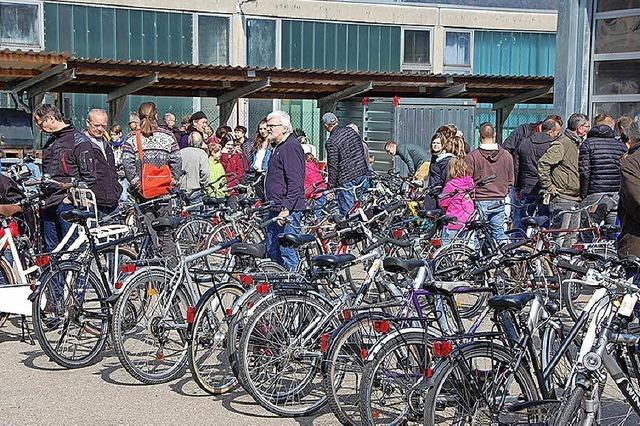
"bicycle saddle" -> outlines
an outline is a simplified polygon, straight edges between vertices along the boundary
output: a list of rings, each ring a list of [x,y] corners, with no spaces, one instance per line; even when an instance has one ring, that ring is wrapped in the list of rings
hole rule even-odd
[[[444,212],[440,209],[434,209],[430,210],[420,210],[418,211],[418,215],[420,218],[429,219],[433,220],[443,216]]]
[[[448,215],[438,217],[435,221],[435,223],[444,225],[457,222],[457,217]]]
[[[400,273],[406,273],[425,265],[425,261],[420,259],[413,259],[405,260],[392,257],[383,259],[383,268],[388,272],[397,274]]]
[[[533,293],[528,292],[512,295],[503,295],[491,297],[488,301],[488,305],[492,308],[498,311],[501,310],[513,310],[517,311],[521,310],[535,297]]]
[[[256,258],[264,258],[266,253],[265,245],[259,244],[237,243],[232,245],[230,249],[230,254],[233,256],[246,256]]]
[[[278,243],[285,247],[293,248],[297,248],[302,246],[308,243],[315,242],[315,236],[311,234],[300,234],[286,233],[278,236]]]
[[[221,206],[226,204],[226,200],[225,198],[205,197],[203,199],[203,204],[209,206]]]
[[[159,218],[152,221],[151,226],[155,231],[161,231],[171,229],[175,229],[179,227],[182,223],[184,219],[177,217],[162,217],[164,218]]]
[[[526,227],[540,227],[544,225],[548,220],[548,216],[541,216],[535,217],[531,216],[527,216],[521,220],[522,225]]]
[[[64,220],[68,222],[75,223],[85,223],[88,219],[95,218],[94,213],[89,211],[73,209],[65,212],[61,213],[60,217]]]
[[[349,263],[357,258],[352,254],[341,254],[339,255],[323,255],[315,256],[311,259],[313,265],[323,268],[336,268]]]
[[[466,226],[468,230],[476,230],[480,229],[485,228],[489,225],[489,222],[485,220],[473,220],[469,222],[467,222]]]

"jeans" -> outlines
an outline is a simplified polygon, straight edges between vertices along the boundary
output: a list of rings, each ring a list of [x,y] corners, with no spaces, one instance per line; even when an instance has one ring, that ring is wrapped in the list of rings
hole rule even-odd
[[[605,224],[610,225],[615,225],[617,217],[617,210],[619,199],[619,194],[615,192],[602,192],[587,195],[580,204],[580,207],[586,207],[597,202],[599,203],[587,211],[581,212],[581,227],[589,227],[589,215],[592,214],[592,218],[598,223],[604,220]],[[584,232],[580,234],[583,242],[592,242],[593,238],[593,234],[590,232]],[[599,214],[593,215],[593,213],[601,213],[595,210],[601,205],[606,205],[606,212],[602,210],[602,215]]]
[[[545,216],[550,218],[549,206],[538,202],[538,194],[530,194],[520,193],[520,198],[516,200],[516,204],[525,206],[514,208],[514,212],[513,227],[525,230],[521,222],[524,217],[531,216]],[[543,226],[548,229],[550,220],[547,220]]]
[[[467,230],[463,230],[443,228],[441,232],[441,241],[443,246],[448,245],[453,239],[455,236],[457,239],[461,239],[465,237],[467,233]]]
[[[489,227],[492,237],[500,244],[506,240],[505,229],[506,218],[505,209],[505,204],[504,200],[482,200],[480,201],[476,201],[476,208],[482,213],[482,217],[489,222]]]
[[[573,208],[577,208],[579,205],[578,201],[569,200],[561,197],[562,196],[556,196],[550,203],[550,208],[552,216],[552,229],[574,229],[579,227],[580,223],[580,213],[575,213],[567,212],[563,214],[559,214],[563,211],[569,210]],[[577,240],[577,233],[574,232],[570,233],[557,233],[557,242],[563,247],[571,247]]]
[[[368,176],[360,176],[342,185],[343,190],[339,191],[337,194],[337,201],[341,215],[347,215],[355,203],[357,199],[361,199],[363,193],[368,187]],[[351,188],[361,185],[364,181],[365,183],[354,192]]]
[[[269,224],[266,231],[266,254],[271,260],[285,267],[288,271],[295,272],[299,264],[299,257],[296,249],[285,247],[281,247],[278,242],[278,235],[286,233],[299,234],[299,229],[302,213],[300,212],[291,212],[285,225],[281,226],[276,222]],[[270,219],[278,215],[278,212],[272,212],[269,217]]]
[[[68,211],[73,209],[73,205],[69,204],[61,203],[59,205],[41,210],[41,216],[42,230],[44,237],[44,248],[46,252],[50,252],[54,250],[66,234],[71,227],[71,223],[63,220],[60,216],[63,212]]]
[[[322,209],[326,204],[327,203],[327,199],[326,195],[322,195],[322,196],[318,198],[311,201],[312,206],[314,211],[314,215],[317,220],[318,220],[322,219],[323,215],[324,215]]]
[[[173,262],[173,258],[177,255],[177,250],[174,232],[174,230],[169,229],[165,229],[161,231],[155,231],[151,226],[152,222],[156,219],[164,217],[170,217],[171,213],[171,206],[165,205],[166,206],[161,206],[155,210],[150,207],[147,207],[148,209],[143,210],[144,220],[147,225],[153,241],[157,248],[161,257],[168,258],[172,258],[171,262]]]

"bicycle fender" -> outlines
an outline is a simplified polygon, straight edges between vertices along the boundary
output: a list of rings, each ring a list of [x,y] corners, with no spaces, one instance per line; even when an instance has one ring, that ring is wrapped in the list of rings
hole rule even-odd
[[[208,296],[215,292],[220,288],[226,285],[233,286],[240,288],[242,287],[229,283],[225,283],[218,286],[214,286],[206,290],[199,299],[196,304],[193,311],[197,314],[200,310],[203,304],[204,304],[204,300],[207,300]],[[193,323],[189,323],[187,328],[189,336],[192,336],[193,327]],[[245,291],[241,297],[247,293]],[[235,314],[236,310],[232,313]],[[235,303],[234,308],[235,310]]]
[[[417,327],[407,327],[388,334],[383,338],[379,340],[374,345],[369,351],[368,357],[366,358],[366,362],[372,361],[375,357],[386,344],[391,341],[401,336],[406,337],[412,335],[418,336],[424,338],[426,334],[428,338],[434,338],[438,336],[431,334],[423,328]]]
[[[81,269],[85,266],[80,262],[72,260],[63,260],[55,263],[56,267],[55,270],[50,263],[45,269],[42,270],[41,274],[36,281],[36,285],[34,290],[28,297],[29,302],[35,302],[35,300],[42,290],[41,283],[59,267],[62,269],[62,267],[78,267]]]
[[[332,303],[325,297],[319,293],[313,290],[303,289],[298,290],[286,289],[279,289],[278,291],[270,293],[254,303],[254,305],[249,309],[245,311],[245,316],[249,317],[253,315],[258,307],[266,301],[271,299],[277,296],[281,296],[289,294],[294,295],[292,294],[309,295],[314,296],[318,300],[325,304],[330,311],[333,307]]]

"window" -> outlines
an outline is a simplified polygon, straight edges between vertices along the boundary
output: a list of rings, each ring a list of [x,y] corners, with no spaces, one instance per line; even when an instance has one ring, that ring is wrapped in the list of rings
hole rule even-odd
[[[445,72],[456,73],[471,73],[471,66],[472,32],[468,31],[447,31],[445,35],[444,62]]]
[[[200,64],[204,64],[225,65],[229,64],[229,18],[217,16],[198,15],[198,59]]]
[[[431,30],[403,29],[402,70],[406,71],[421,72],[430,71],[431,67]]]
[[[0,1],[0,47],[31,49],[40,50],[41,46],[42,35],[41,4],[36,2],[21,2],[23,3]]]
[[[247,19],[246,24],[247,46],[247,65],[261,67],[276,67],[276,20],[254,19]]]
[[[597,12],[603,12],[621,10],[635,8],[640,8],[640,0],[599,0],[598,5]]]

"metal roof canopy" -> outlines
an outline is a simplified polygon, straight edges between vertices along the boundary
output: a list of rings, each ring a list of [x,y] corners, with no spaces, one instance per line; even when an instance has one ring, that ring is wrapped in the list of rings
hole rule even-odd
[[[45,91],[64,93],[92,93],[107,94],[112,114],[120,111],[128,94],[159,96],[204,97],[216,98],[221,108],[221,122],[228,118],[237,98],[286,99],[317,99],[321,110],[333,110],[338,101],[362,94],[372,97],[433,97],[474,99],[481,103],[491,103],[498,112],[497,124],[500,128],[515,103],[553,103],[553,77],[512,77],[473,75],[444,75],[403,73],[264,68],[211,65],[199,65],[153,62],[74,58],[65,53],[40,53],[2,50],[0,54],[0,90],[8,90],[27,94],[31,103]]]

